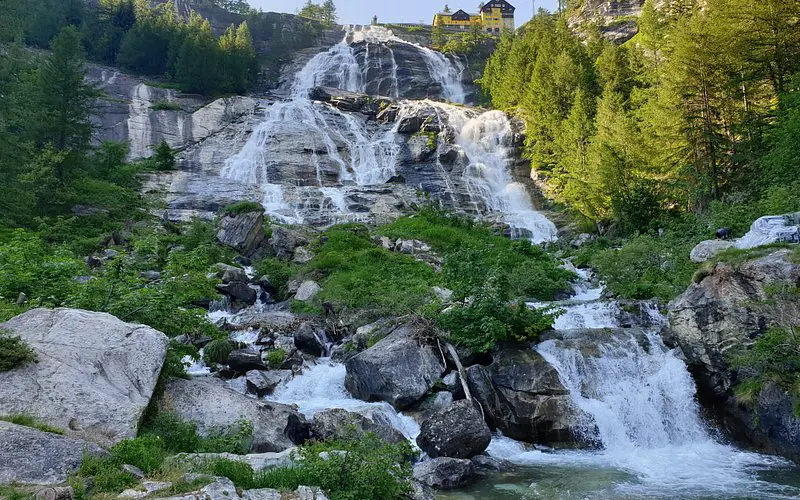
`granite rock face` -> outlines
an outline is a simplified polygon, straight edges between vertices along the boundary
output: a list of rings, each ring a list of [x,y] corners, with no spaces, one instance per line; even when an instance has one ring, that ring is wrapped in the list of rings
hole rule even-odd
[[[431,458],[444,457],[466,459],[482,454],[488,446],[491,440],[491,431],[485,422],[480,410],[472,401],[462,400],[452,403],[447,407],[433,414],[421,424],[421,432],[416,442]]]
[[[107,454],[95,444],[0,421],[0,484],[58,485],[65,482],[69,474],[79,466],[85,453],[100,455]]]
[[[109,447],[121,440],[136,437],[141,416],[149,403],[166,356],[169,341],[165,335],[147,326],[125,323],[109,314],[70,309],[34,309],[14,318],[0,326],[25,340],[36,352],[38,362],[0,374],[0,414],[32,414],[42,421],[64,430],[67,435]]]

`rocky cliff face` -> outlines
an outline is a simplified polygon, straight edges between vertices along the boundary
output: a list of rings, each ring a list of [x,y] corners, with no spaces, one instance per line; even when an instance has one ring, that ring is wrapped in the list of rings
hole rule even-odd
[[[598,25],[603,36],[612,41],[620,44],[626,42],[638,33],[637,19],[641,15],[644,0],[583,0],[573,7],[569,19],[569,23],[572,28],[580,31],[585,27],[594,24]]]
[[[733,388],[739,381],[739,374],[731,367],[729,354],[749,345],[769,328],[788,318],[800,318],[800,304],[794,301],[776,299],[770,295],[770,290],[783,285],[795,287],[800,283],[800,266],[791,259],[792,251],[786,249],[737,265],[718,263],[702,281],[693,285],[669,306],[670,329],[667,341],[681,348],[698,383],[704,402],[716,409],[728,431],[762,449],[783,454],[795,459],[800,458],[800,421],[792,412],[792,397],[772,383],[765,384],[753,405],[739,404],[733,394]]]

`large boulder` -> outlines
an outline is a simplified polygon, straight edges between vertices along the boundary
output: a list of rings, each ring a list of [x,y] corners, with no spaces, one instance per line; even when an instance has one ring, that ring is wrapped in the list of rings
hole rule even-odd
[[[0,484],[20,484],[53,485],[64,483],[69,475],[79,466],[85,453],[96,455],[106,454],[99,446],[80,440],[0,421]]]
[[[234,426],[242,419],[252,422],[254,431],[251,451],[255,453],[276,452],[285,450],[303,442],[307,439],[309,427],[304,416],[292,406],[253,399],[230,389],[224,381],[215,378],[207,377],[188,380],[182,379],[169,380],[159,406],[161,410],[173,412],[188,421],[197,422],[199,433],[206,434],[212,431]]]
[[[276,225],[272,227],[272,234],[269,243],[273,253],[279,258],[285,260],[291,260],[294,258],[295,250],[300,247],[309,243],[308,238],[299,230]]]
[[[728,240],[708,240],[700,243],[693,248],[690,254],[690,261],[697,263],[703,263],[713,258],[724,251],[734,247],[735,243]]]
[[[329,409],[315,415],[311,427],[314,437],[322,440],[357,439],[368,433],[372,433],[388,443],[400,443],[406,440],[405,436],[387,422],[381,422],[357,413],[349,412],[342,409]]]
[[[765,451],[778,453],[793,459],[800,459],[800,421],[792,411],[791,396],[773,383],[765,383],[756,399],[751,404],[742,404],[734,397],[734,388],[741,380],[738,372],[730,363],[730,354],[748,347],[772,326],[779,325],[787,318],[800,318],[800,301],[785,297],[772,295],[771,291],[784,286],[792,289],[800,284],[800,264],[794,263],[792,250],[782,249],[737,265],[718,263],[697,283],[692,284],[685,293],[669,304],[669,328],[665,335],[665,343],[680,348],[697,383],[701,402],[718,412],[718,416],[724,427],[733,437]]]
[[[14,318],[0,326],[21,337],[36,353],[38,361],[7,372],[0,373],[0,414],[33,414],[40,420],[66,431],[67,435],[109,447],[121,440],[136,436],[142,415],[149,403],[165,359],[169,341],[164,334],[146,326],[126,323],[109,314],[70,309],[34,309]]]
[[[264,212],[257,210],[239,214],[230,214],[223,216],[220,222],[217,238],[219,242],[232,248],[248,258],[256,258],[264,255],[267,243],[267,238],[264,229]]]
[[[326,340],[326,334],[323,328],[319,328],[314,322],[304,322],[293,334],[295,348],[307,354],[318,357],[323,355],[327,351]]]
[[[413,471],[414,480],[435,489],[440,490],[454,489],[464,487],[474,480],[476,474],[474,465],[471,460],[441,457],[416,464]]]
[[[474,365],[467,369],[468,384],[474,398],[481,404],[488,424],[494,429],[498,429],[511,438],[528,442],[541,443],[556,447],[573,447],[581,444],[578,430],[579,424],[579,410],[574,407],[568,391],[560,381],[557,371],[535,351],[525,346],[511,345],[501,345],[493,354],[493,362],[488,366]]]
[[[346,389],[357,398],[367,401],[387,401],[399,410],[406,409],[424,397],[444,373],[445,368],[440,357],[433,347],[420,342],[416,337],[414,328],[409,325],[403,325],[398,327],[389,335],[378,342],[372,347],[349,359],[345,364],[347,372],[345,383]]]
[[[416,441],[420,448],[433,458],[444,457],[467,459],[483,453],[491,441],[491,431],[485,422],[480,411],[473,402],[466,400],[461,400],[452,403],[447,408],[435,413],[422,423],[421,432]]]

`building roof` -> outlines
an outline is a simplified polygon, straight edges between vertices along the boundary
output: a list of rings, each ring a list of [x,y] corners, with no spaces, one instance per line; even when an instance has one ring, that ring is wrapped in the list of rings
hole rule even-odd
[[[458,10],[452,14],[452,19],[457,20],[470,20],[470,14],[461,9]]]
[[[491,0],[485,4],[481,10],[481,12],[489,11],[493,8],[501,8],[504,12],[508,12],[512,13],[515,11],[515,7],[505,0]]]

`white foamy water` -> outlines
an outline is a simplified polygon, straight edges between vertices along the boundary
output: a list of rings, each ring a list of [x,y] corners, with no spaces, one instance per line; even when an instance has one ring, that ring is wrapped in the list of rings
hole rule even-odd
[[[334,362],[329,359],[321,358],[315,366],[305,368],[302,374],[279,386],[267,399],[280,403],[297,405],[301,413],[308,417],[328,409],[342,409],[369,417],[378,422],[387,423],[404,434],[409,440],[414,440],[420,433],[420,427],[413,418],[399,413],[388,403],[368,403],[354,398],[347,393],[344,384],[346,373],[344,365]]]

